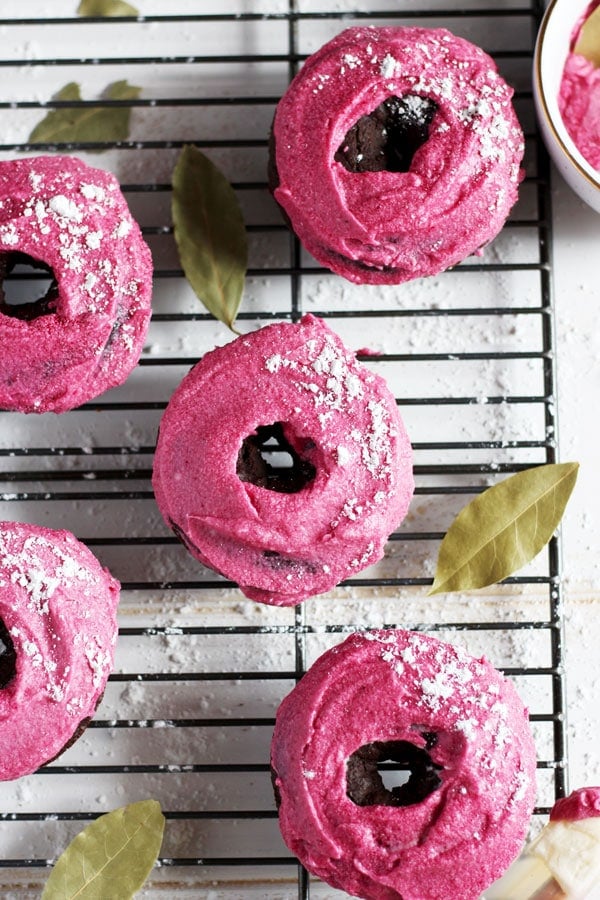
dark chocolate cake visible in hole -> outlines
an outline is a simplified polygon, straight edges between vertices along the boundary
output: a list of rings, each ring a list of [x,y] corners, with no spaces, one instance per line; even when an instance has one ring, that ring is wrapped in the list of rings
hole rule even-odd
[[[281,493],[297,493],[315,478],[317,469],[307,460],[302,458],[291,446],[284,436],[283,425],[280,421],[271,425],[259,426],[254,433],[244,438],[237,460],[236,472],[240,480]],[[307,441],[305,447],[307,451],[313,449],[315,445],[312,441]]]
[[[18,251],[0,252],[0,314],[28,321],[53,313],[55,309],[58,296],[58,287],[52,269],[43,262]],[[7,278],[11,274],[20,277]]]
[[[349,171],[354,173],[380,171],[409,172],[416,151],[429,139],[429,128],[438,107],[434,101],[418,95],[407,95],[401,98],[392,95],[370,113],[360,118],[347,133],[334,158]]]
[[[347,761],[347,795],[358,806],[384,805],[389,806],[407,806],[421,802],[442,784],[438,773],[442,768],[434,763],[426,749],[420,748],[407,741],[388,741],[365,744],[352,754]],[[389,789],[384,783],[379,764],[389,759],[410,772],[408,779],[405,783]],[[434,735],[428,735],[427,745],[430,749],[435,744]]]
[[[12,639],[5,625],[4,621],[0,617],[0,689],[7,687],[15,677],[16,673],[16,653]]]

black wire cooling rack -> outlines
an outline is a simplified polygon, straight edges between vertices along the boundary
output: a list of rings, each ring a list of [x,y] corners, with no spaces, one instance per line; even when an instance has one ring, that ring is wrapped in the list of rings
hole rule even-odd
[[[73,0],[32,4],[36,17],[23,17],[29,6],[10,1],[2,5],[1,155],[68,152],[115,172],[153,250],[156,271],[153,325],[141,363],[125,386],[61,417],[0,414],[0,517],[69,528],[88,544],[123,583],[118,656],[102,705],[84,736],[60,759],[28,778],[4,786],[0,803],[1,895],[37,896],[51,861],[88,820],[121,804],[152,795],[161,801],[167,820],[166,838],[149,892],[205,897],[342,897],[309,879],[280,841],[269,781],[268,748],[276,707],[317,654],[355,628],[395,625],[432,631],[486,655],[514,680],[530,707],[539,750],[539,817],[566,791],[566,744],[559,541],[556,537],[534,564],[501,586],[475,596],[426,599],[438,543],[453,515],[471,496],[507,473],[557,459],[549,169],[533,118],[529,71],[543,2],[467,0],[460,9],[442,0],[349,3],[139,0],[144,19],[80,19]],[[235,587],[191,560],[164,526],[155,508],[149,482],[156,427],[170,394],[190,365],[229,334],[192,298],[176,259],[170,221],[170,174],[180,148],[191,141],[221,165],[238,193],[248,225],[252,261],[238,326],[248,331],[271,319],[297,320],[307,310],[323,317],[354,347],[374,347],[379,355],[363,357],[394,389],[414,444],[417,488],[411,514],[389,543],[385,560],[324,597],[287,611],[245,602]],[[275,104],[304,57],[340,29],[357,22],[446,26],[487,48],[516,89],[516,106],[527,135],[527,173],[519,202],[502,234],[486,252],[436,279],[397,288],[355,288],[315,266],[283,224],[266,188],[267,135]],[[132,107],[131,138],[118,144],[27,146],[27,134],[49,108],[122,105],[100,97],[107,84],[125,77],[143,89]],[[52,101],[59,88],[73,79],[83,86],[81,102]],[[13,283],[35,291],[35,276],[23,271]]]

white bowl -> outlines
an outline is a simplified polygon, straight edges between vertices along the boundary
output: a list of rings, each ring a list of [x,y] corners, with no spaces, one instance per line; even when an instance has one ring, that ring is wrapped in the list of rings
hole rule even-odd
[[[534,56],[533,87],[535,105],[542,136],[553,161],[568,184],[595,212],[600,212],[600,174],[584,159],[566,130],[558,106],[558,98],[564,66],[570,47],[571,35],[576,24],[590,6],[590,0],[552,0],[545,14],[538,34]]]

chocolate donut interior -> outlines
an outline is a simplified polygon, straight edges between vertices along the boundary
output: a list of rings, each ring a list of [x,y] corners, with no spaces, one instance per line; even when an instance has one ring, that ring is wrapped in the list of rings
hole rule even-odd
[[[16,673],[16,653],[12,639],[4,622],[0,617],[0,689],[7,687],[15,677]]]
[[[18,319],[29,321],[54,312],[58,295],[58,287],[52,268],[43,262],[18,251],[0,252],[0,313]],[[13,279],[8,278],[12,273]]]
[[[254,433],[246,437],[243,441],[237,459],[236,471],[240,480],[281,493],[296,493],[300,491],[316,477],[316,469],[308,460],[301,457],[285,438],[283,423],[277,422],[271,425],[259,426]],[[306,440],[304,448],[308,451],[314,449],[314,443]]]
[[[360,118],[350,129],[335,154],[334,159],[352,173],[383,171],[398,172],[409,172],[416,151],[429,139],[429,128],[438,107],[432,99],[410,94],[403,97],[390,96],[370,113]]]
[[[397,741],[375,742],[364,745],[354,752],[347,760],[347,795],[357,806],[385,805],[390,806],[407,806],[421,802],[442,783],[438,773],[442,768],[433,762],[428,752],[436,743],[436,734],[424,734],[426,741],[426,748],[421,748],[407,741]],[[408,778],[404,783],[391,787],[386,786],[382,773],[397,767],[388,767],[380,770],[380,764],[390,760],[402,770],[409,773]]]

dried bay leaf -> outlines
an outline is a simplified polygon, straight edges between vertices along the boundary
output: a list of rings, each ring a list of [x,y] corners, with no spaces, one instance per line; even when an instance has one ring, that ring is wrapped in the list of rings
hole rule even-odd
[[[81,17],[119,17],[138,16],[139,12],[135,7],[123,0],[81,0],[77,12]]]
[[[584,22],[582,26],[576,43],[574,48],[574,52],[583,56],[591,62],[597,67],[600,67],[600,7],[597,7]]]
[[[165,821],[159,802],[149,799],[130,804],[99,817],[76,836],[56,862],[43,891],[42,900],[105,900],[110,897],[117,897],[121,900],[129,900],[143,885],[157,858],[162,842]]]
[[[105,107],[89,106],[63,107],[50,111],[29,135],[28,143],[60,144],[67,143],[110,143],[128,139],[131,108],[128,104],[116,107]],[[118,81],[109,85],[103,95],[105,99],[123,101],[137,99],[142,89],[125,81]],[[82,100],[79,83],[70,82],[55,95],[54,99],[63,102],[74,101],[78,102]],[[95,148],[89,152],[102,152],[103,148]]]
[[[434,582],[428,594],[475,589],[497,583],[525,565],[535,557],[551,538],[559,523],[576,481],[579,467],[578,462],[543,465],[517,473],[485,491],[464,507],[451,524],[440,546]]]
[[[232,329],[242,298],[246,273],[248,252],[246,231],[241,211],[233,189],[221,171],[195,146],[187,145],[182,150],[173,173],[172,183],[173,187],[172,214],[175,238],[183,271],[198,298],[215,317]]]

